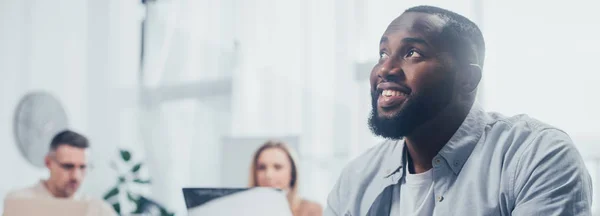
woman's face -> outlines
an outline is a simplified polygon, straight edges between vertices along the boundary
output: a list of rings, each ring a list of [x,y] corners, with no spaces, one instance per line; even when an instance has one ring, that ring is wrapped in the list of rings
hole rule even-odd
[[[259,156],[257,162],[256,171],[256,175],[258,186],[265,187],[271,187],[280,189],[284,190],[288,190],[290,186],[292,166],[290,161],[286,153],[282,150],[278,148],[269,148],[262,151]]]

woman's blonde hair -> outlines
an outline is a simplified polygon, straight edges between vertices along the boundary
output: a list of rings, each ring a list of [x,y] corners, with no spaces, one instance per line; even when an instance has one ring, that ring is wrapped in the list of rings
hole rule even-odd
[[[265,150],[273,148],[279,149],[284,151],[287,155],[291,165],[291,180],[289,184],[289,189],[287,197],[291,207],[293,211],[300,204],[300,200],[298,194],[298,163],[297,157],[295,151],[288,146],[284,142],[275,140],[270,140],[266,142],[254,153],[250,170],[249,187],[259,187],[256,174],[258,159],[261,153]]]

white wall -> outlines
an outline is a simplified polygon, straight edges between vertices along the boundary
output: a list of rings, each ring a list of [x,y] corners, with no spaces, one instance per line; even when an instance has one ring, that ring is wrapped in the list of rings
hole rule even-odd
[[[70,125],[75,129],[84,133],[87,131],[87,94],[85,86],[87,77],[85,73],[87,58],[87,26],[86,19],[73,19],[77,17],[87,17],[87,1],[62,1],[58,3],[46,1],[0,1],[0,89],[0,123],[0,141],[1,145],[0,156],[0,172],[11,175],[0,180],[0,197],[13,188],[29,186],[47,175],[43,169],[35,168],[27,163],[21,155],[16,146],[12,128],[14,111],[21,97],[29,91],[38,90],[48,91],[62,101],[69,116]]]
[[[600,17],[587,0],[559,1],[540,6],[538,2],[510,0],[512,1],[487,1],[485,5],[484,32],[486,38],[487,54],[484,72],[486,105],[490,110],[499,111],[509,115],[524,113],[565,130],[570,135],[586,157],[596,157],[600,152],[598,145],[600,127],[597,123],[600,118],[600,103],[598,99],[600,76],[598,72],[597,60],[600,55],[600,32],[597,27],[597,21]],[[510,16],[506,15],[510,10]]]
[[[145,154],[138,123],[139,115],[137,111],[138,99],[138,80],[140,56],[140,30],[142,13],[139,1],[135,0],[119,0],[99,1],[89,0],[88,5],[88,11],[86,21],[88,32],[86,39],[87,45],[87,57],[88,63],[83,73],[87,74],[86,84],[87,110],[88,136],[95,146],[93,161],[96,169],[87,177],[91,183],[92,178],[96,183],[84,188],[93,194],[103,194],[108,189],[115,184],[116,178],[115,173],[108,166],[108,160],[113,159],[117,156],[117,148],[125,148],[133,151],[134,156],[143,158]]]
[[[137,8],[138,1],[91,1],[71,0],[49,1],[21,0],[2,0],[0,6],[0,123],[0,172],[12,176],[0,178],[0,198],[10,190],[31,185],[40,179],[47,177],[47,171],[29,165],[21,156],[16,146],[12,130],[13,113],[20,98],[29,91],[42,90],[50,92],[62,102],[68,115],[71,128],[82,133],[90,138],[92,147],[92,160],[96,169],[92,170],[82,188],[83,191],[95,196],[101,196],[112,184],[116,177],[108,167],[108,162],[116,153],[117,146],[125,146],[135,149],[141,149],[135,140],[138,133],[131,133],[131,122],[136,118],[129,112],[123,111],[115,101],[124,100],[117,97],[119,89],[125,86],[133,89],[137,72],[139,40]]]

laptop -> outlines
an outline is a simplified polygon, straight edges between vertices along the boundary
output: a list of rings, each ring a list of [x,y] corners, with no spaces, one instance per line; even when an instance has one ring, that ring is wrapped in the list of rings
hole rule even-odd
[[[285,193],[279,190],[270,188],[262,188],[259,187],[255,188],[183,188],[183,194],[189,216],[211,215],[234,216],[244,215],[251,216],[292,216],[291,211]]]
[[[23,215],[32,216],[82,216],[93,215],[88,213],[88,203],[80,201],[56,199],[7,199],[4,203],[4,211],[3,216],[25,216]]]

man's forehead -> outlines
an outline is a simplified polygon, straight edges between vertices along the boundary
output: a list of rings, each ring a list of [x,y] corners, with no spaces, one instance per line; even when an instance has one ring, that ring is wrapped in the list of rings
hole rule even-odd
[[[446,21],[439,16],[432,14],[423,13],[417,12],[408,12],[403,14],[391,22],[383,35],[390,35],[396,33],[410,33],[424,37],[433,37],[438,35],[443,29],[446,23]]]
[[[88,154],[89,154],[87,149],[85,148],[79,148],[66,145],[60,145],[55,151],[55,153],[58,158],[65,159],[85,160],[86,159]]]

